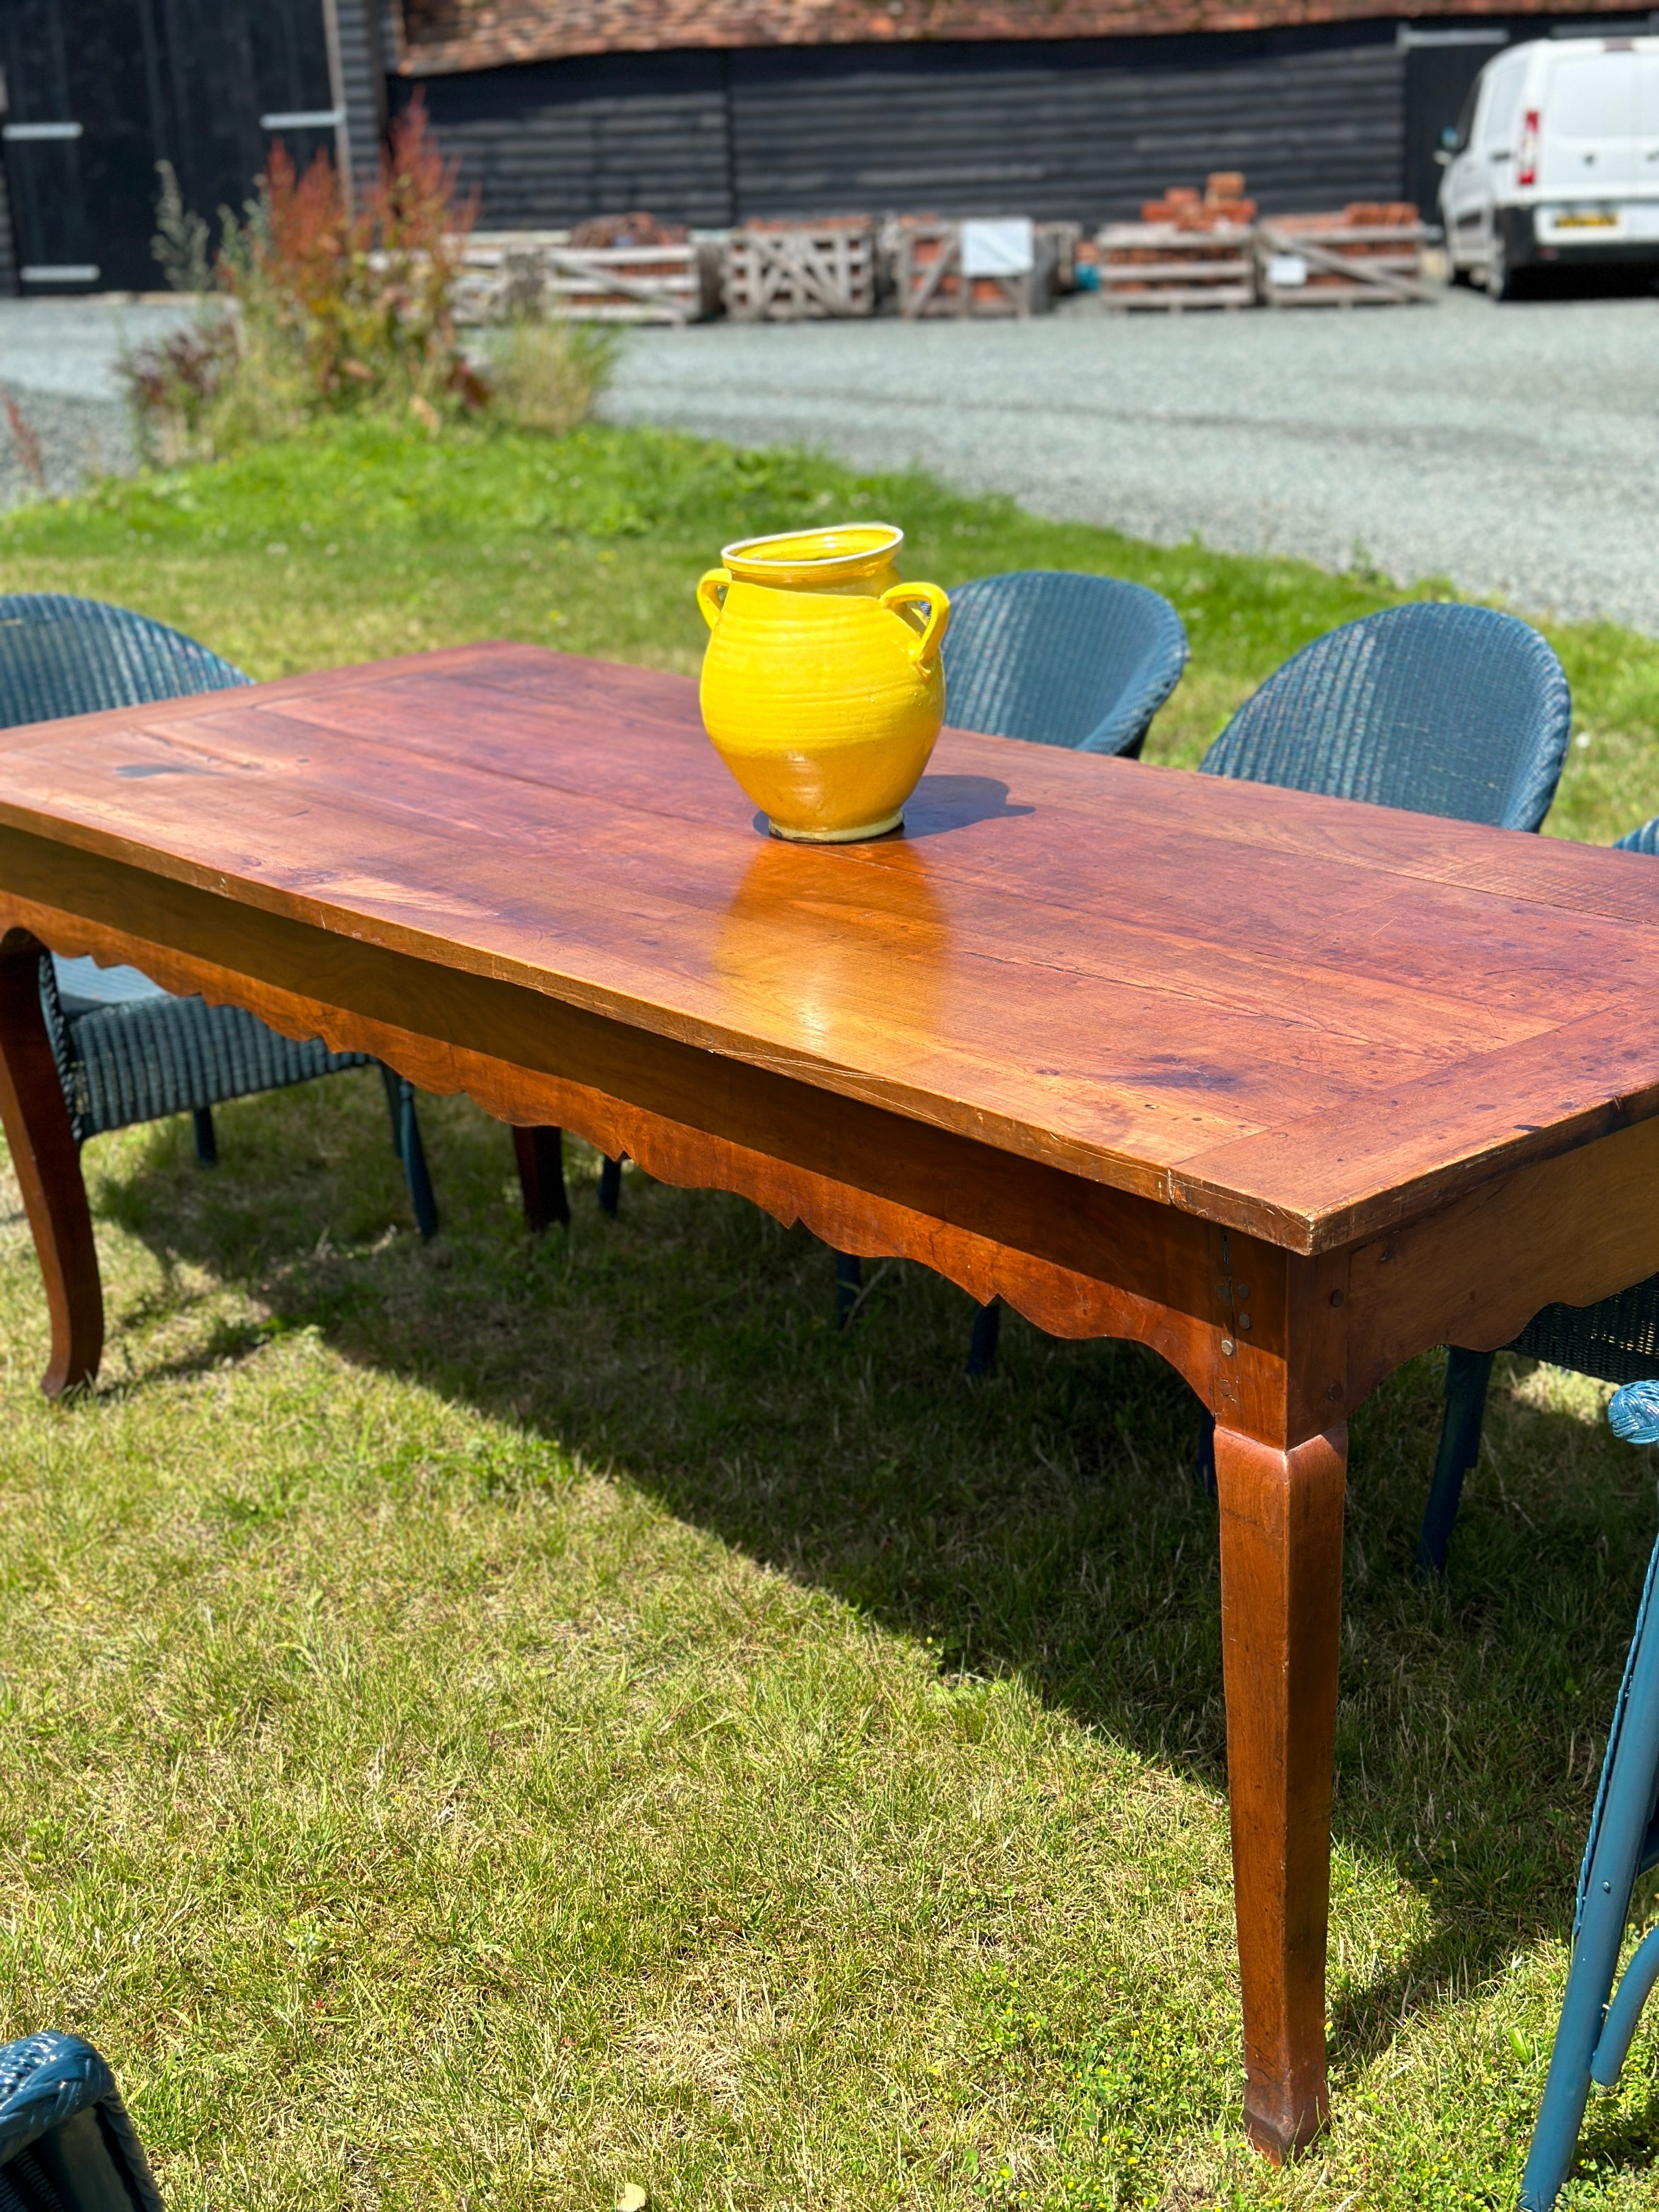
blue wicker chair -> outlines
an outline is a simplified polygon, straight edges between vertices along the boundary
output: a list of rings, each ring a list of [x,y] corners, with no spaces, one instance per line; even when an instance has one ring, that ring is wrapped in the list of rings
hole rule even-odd
[[[1522,2178],[1520,2212],[1550,2212],[1571,2166],[1592,2081],[1605,2088],[1615,2087],[1647,1998],[1659,1978],[1659,1929],[1648,1933],[1632,1956],[1614,1994],[1614,1983],[1635,1882],[1659,1860],[1659,1621],[1653,1601],[1659,1575],[1659,1547],[1655,1547],[1610,1729],[1579,1879],[1569,1977],[1538,2118]],[[1608,1406],[1608,1420],[1618,1435],[1639,1446],[1659,1444],[1659,1383],[1644,1380],[1620,1389]]]
[[[949,722],[955,727],[1091,752],[1138,757],[1152,718],[1174,690],[1188,659],[1188,640],[1178,613],[1166,599],[1144,586],[1104,576],[1033,569],[971,580],[952,592],[951,620],[943,652]]]
[[[1570,735],[1571,699],[1560,663],[1540,633],[1516,617],[1480,606],[1413,602],[1364,618],[1318,638],[1274,673],[1237,712],[1200,763],[1200,771],[1497,826],[1536,831],[1552,803]]]
[[[192,1115],[198,1158],[210,1166],[217,1159],[211,1109],[228,1100],[370,1064],[362,1054],[331,1054],[319,1040],[295,1044],[240,1008],[209,1006],[200,996],[174,997],[135,969],[48,955],[41,962],[41,996],[76,1140],[184,1111]],[[230,664],[183,635],[132,611],[64,594],[0,595],[0,728],[240,686],[252,680]],[[383,1066],[393,1134],[421,1234],[429,1238],[438,1224],[410,1085]]]
[[[1504,1349],[1613,1384],[1627,1385],[1659,1372],[1659,1275],[1586,1309],[1554,1304],[1543,1309]],[[1444,1415],[1434,1474],[1415,1562],[1419,1574],[1428,1577],[1442,1574],[1466,1476],[1478,1459],[1490,1378],[1496,1354],[1449,1348]],[[1617,841],[1618,848],[1659,857],[1659,817]]]
[[[1540,829],[1554,795],[1571,732],[1571,702],[1565,675],[1548,643],[1528,623],[1482,606],[1412,602],[1359,620],[1320,637],[1283,665],[1239,708],[1200,763],[1202,771],[1527,831]],[[1200,1480],[1213,1488],[1212,1424],[1206,1414],[1200,1445]],[[1437,1474],[1428,1511],[1433,1516],[1442,1486]]]
[[[1176,609],[1154,591],[1115,578],[1069,572],[1032,570],[1006,573],[970,581],[951,592],[951,617],[944,647],[947,721],[955,727],[1087,752],[1138,758],[1150,724],[1178,682],[1189,653],[1186,634]],[[983,1376],[994,1363],[1002,1310],[994,1299],[975,1315],[968,1364],[969,1376]],[[856,1258],[837,1255],[836,1316],[844,1325],[859,1302],[862,1270]]]
[[[106,2062],[93,2046],[76,2037],[44,2031],[0,2049],[0,2212],[162,2212],[161,2200]]]

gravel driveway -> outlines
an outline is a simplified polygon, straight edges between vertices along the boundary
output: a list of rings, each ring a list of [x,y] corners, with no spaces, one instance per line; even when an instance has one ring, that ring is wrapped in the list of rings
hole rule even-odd
[[[920,463],[964,489],[1004,490],[1044,514],[1098,521],[1164,542],[1196,533],[1216,547],[1299,553],[1330,568],[1364,557],[1401,580],[1448,574],[1463,588],[1576,618],[1606,614],[1659,634],[1659,301],[1640,299],[1492,304],[1456,292],[1435,308],[1115,318],[1085,303],[1027,324],[871,322],[640,331],[630,337],[607,409],[615,418],[665,422],[750,443],[808,442],[868,466]],[[0,301],[0,385],[39,440],[51,489],[67,489],[89,470],[131,467],[133,444],[116,373],[121,346],[154,337],[188,311],[171,306]],[[0,410],[0,505],[35,488]]]
[[[920,463],[962,489],[1003,490],[1042,514],[1095,521],[1164,543],[1196,534],[1217,548],[1299,553],[1329,568],[1364,557],[1404,582],[1433,574],[1523,609],[1578,618],[1605,615],[1659,633],[1659,301],[1644,299],[1492,303],[1456,291],[1434,308],[1109,317],[1087,304],[1028,324],[872,322],[641,331],[630,339],[606,410],[616,419],[667,422],[751,444],[804,441],[870,467]]]
[[[41,488],[28,465],[30,435],[37,443],[48,489],[54,493],[72,489],[90,473],[130,470],[137,464],[131,424],[117,374],[123,346],[137,347],[188,318],[189,307],[143,303],[118,306],[93,300],[0,300],[0,392],[11,401],[23,426],[21,434],[0,406],[0,507],[15,503]]]

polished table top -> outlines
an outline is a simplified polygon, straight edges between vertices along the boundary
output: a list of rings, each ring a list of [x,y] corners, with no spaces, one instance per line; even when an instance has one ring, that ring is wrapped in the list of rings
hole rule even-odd
[[[328,930],[526,984],[578,1006],[945,1127],[1308,1254],[1375,1233],[1508,1166],[1560,1150],[1659,1109],[1659,1035],[1637,1013],[1659,959],[1659,872],[1649,858],[947,730],[896,839],[828,850],[769,841],[704,738],[690,680],[519,646],[486,644],[0,735],[0,823],[107,854]]]

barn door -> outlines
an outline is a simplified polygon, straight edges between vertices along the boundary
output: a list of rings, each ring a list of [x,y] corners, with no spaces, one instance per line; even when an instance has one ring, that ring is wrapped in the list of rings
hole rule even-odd
[[[125,131],[110,128],[112,112],[130,92],[118,64],[110,71],[108,8],[87,11],[102,20],[71,23],[52,0],[21,0],[0,15],[0,65],[3,66],[8,104],[3,134],[21,289],[27,291],[99,289],[112,281],[105,270],[112,255],[94,217],[112,150],[118,150]],[[111,72],[101,85],[94,81],[100,70]]]
[[[341,118],[325,0],[6,0],[0,6],[0,60],[7,102],[3,138],[22,291],[157,290],[165,282],[152,254],[159,161],[173,162],[187,205],[204,216],[216,239],[222,206],[240,210],[277,135],[302,165],[319,145],[336,150]]]

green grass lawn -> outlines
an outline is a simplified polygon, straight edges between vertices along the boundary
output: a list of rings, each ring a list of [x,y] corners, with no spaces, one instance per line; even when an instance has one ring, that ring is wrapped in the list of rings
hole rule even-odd
[[[46,1314],[15,1182],[0,1182],[0,1343],[4,1348],[0,1639],[0,2033],[72,2026],[111,2053],[173,2206],[604,2211],[629,2179],[680,2208],[1486,2207],[1511,2204],[1562,1986],[1577,1856],[1655,1518],[1650,1473],[1600,1425],[1601,1389],[1519,1362],[1503,1366],[1443,1592],[1408,1573],[1437,1422],[1438,1362],[1414,1362],[1357,1417],[1351,1468],[1330,1978],[1335,2129],[1296,2169],[1275,2176],[1243,2148],[1212,1511],[1188,1477],[1196,1408],[1174,1375],[1133,1346],[1053,1343],[1011,1317],[994,1380],[963,1382],[967,1298],[913,1267],[878,1267],[854,1326],[836,1332],[823,1250],[732,1199],[626,1179],[620,1220],[599,1214],[592,1157],[573,1146],[574,1224],[533,1241],[520,1229],[506,1133],[460,1099],[422,1105],[445,1232],[418,1243],[371,1073],[225,1109],[217,1172],[196,1168],[184,1124],[100,1139],[87,1153],[112,1328],[98,1393],[55,1410],[37,1398]],[[1398,595],[1374,580],[1120,539],[898,479],[635,431],[431,444],[368,427],[0,522],[0,587],[85,590],[173,620],[260,675],[492,634],[692,669],[702,639],[690,586],[726,538],[858,508],[907,526],[909,572],[942,580],[1033,562],[1110,569],[1166,590],[1193,633],[1194,664],[1148,750],[1191,761],[1235,701],[1307,636]],[[1659,810],[1659,646],[1607,627],[1552,632],[1574,678],[1580,732],[1551,829],[1605,839]],[[1659,2197],[1659,2026],[1645,2029],[1619,2096],[1595,2104],[1571,2203],[1622,2212]]]

